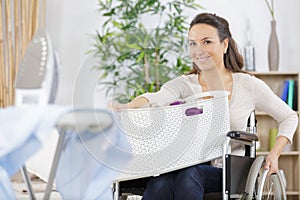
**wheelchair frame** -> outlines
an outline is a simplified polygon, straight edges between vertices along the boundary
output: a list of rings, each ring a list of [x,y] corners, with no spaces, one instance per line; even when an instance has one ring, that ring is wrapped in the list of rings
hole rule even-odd
[[[256,133],[256,123],[254,110],[252,111],[249,117],[246,131],[229,131],[227,134],[227,139],[223,146],[223,174],[222,193],[209,193],[205,194],[204,199],[208,200],[211,199],[218,199],[222,198],[223,200],[234,199],[244,199],[248,200],[257,199],[262,199],[263,191],[263,187],[266,181],[268,170],[263,170],[262,174],[258,174],[263,167],[265,157],[263,156],[256,157],[256,143],[258,140]],[[275,199],[286,199],[286,194],[284,182],[283,178],[280,173],[278,173],[271,175],[271,182],[273,180],[275,189],[274,194]],[[235,143],[245,146],[245,156],[232,155],[232,144]],[[119,182],[115,182],[113,187],[114,195],[114,200],[124,199],[119,194],[120,191]],[[257,178],[261,179],[261,183],[257,183]],[[129,181],[139,180],[137,178]],[[140,190],[137,194],[141,194]]]
[[[259,140],[255,134],[238,131],[230,131],[227,135],[227,139],[223,147],[224,152],[223,155],[223,189],[222,193],[223,199],[240,198],[244,193],[244,187],[247,181],[248,173],[255,159],[256,152],[255,147],[255,142]],[[232,150],[231,148],[233,143],[237,143],[245,146],[245,156],[231,155]]]

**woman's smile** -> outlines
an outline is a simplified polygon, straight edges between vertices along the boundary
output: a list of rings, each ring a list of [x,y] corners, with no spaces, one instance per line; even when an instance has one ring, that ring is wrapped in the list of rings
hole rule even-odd
[[[203,62],[209,59],[211,57],[209,56],[203,56],[199,57],[196,57],[196,60],[200,62]]]

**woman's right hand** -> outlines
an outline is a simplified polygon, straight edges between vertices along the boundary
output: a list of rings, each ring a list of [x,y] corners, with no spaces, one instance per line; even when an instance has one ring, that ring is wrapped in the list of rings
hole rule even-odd
[[[122,109],[126,109],[129,107],[127,106],[129,105],[120,103],[113,101],[112,101],[108,103],[107,108],[114,111],[118,111]]]
[[[125,104],[120,103],[113,101],[109,102],[107,107],[112,110],[117,111],[118,111],[122,109],[131,109],[140,108],[146,105],[147,103],[148,105],[148,99],[147,99],[143,97],[139,96],[140,97],[137,97],[130,102]]]

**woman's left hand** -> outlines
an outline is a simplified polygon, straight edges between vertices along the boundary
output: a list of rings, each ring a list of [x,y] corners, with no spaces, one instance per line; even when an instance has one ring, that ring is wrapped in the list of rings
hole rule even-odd
[[[279,172],[278,171],[278,160],[281,153],[283,149],[289,142],[289,141],[286,137],[282,136],[278,136],[276,140],[276,142],[274,146],[267,157],[266,156],[265,169],[270,169],[268,175]]]
[[[282,136],[278,136],[276,140],[276,142],[274,146],[270,152],[267,156],[265,160],[265,164],[264,167],[265,169],[269,169],[268,175],[279,172],[278,171],[278,160],[281,153],[283,149],[289,142],[289,141],[286,137]]]
[[[270,175],[274,173],[277,173],[278,171],[278,156],[273,154],[271,151],[267,156],[265,160],[265,163],[264,167],[265,169],[269,169],[268,175]]]

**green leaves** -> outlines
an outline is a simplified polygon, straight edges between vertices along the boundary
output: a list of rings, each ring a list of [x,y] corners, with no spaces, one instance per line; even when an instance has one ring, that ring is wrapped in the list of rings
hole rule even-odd
[[[99,78],[102,88],[106,90],[107,95],[113,95],[113,98],[122,102],[128,101],[138,95],[148,92],[153,92],[158,91],[161,85],[173,78],[190,70],[191,62],[186,58],[187,51],[186,37],[188,28],[187,17],[182,13],[185,8],[197,9],[202,7],[194,2],[196,0],[176,0],[167,2],[158,0],[99,0],[99,11],[104,22],[101,32],[96,32],[93,48],[90,52],[99,57],[100,63],[96,70],[104,71]],[[152,16],[158,24],[153,28],[147,29],[143,20],[145,16],[147,17]]]
[[[271,4],[268,0],[265,0],[266,3],[269,11],[270,11],[271,17],[272,15],[272,20],[275,20],[274,9],[274,4],[273,0],[271,0]]]

